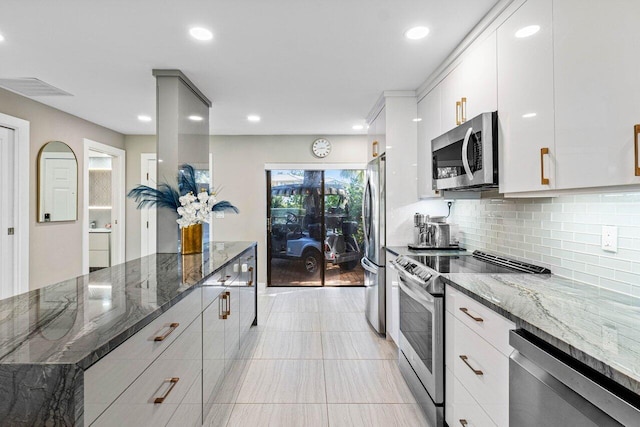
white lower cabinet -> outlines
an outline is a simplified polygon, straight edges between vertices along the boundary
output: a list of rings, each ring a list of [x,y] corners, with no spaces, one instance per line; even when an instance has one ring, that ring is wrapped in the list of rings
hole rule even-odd
[[[445,416],[449,425],[461,425],[460,420],[465,420],[468,426],[476,425],[481,426],[485,425],[503,427],[509,425],[509,355],[512,350],[502,339],[516,325],[463,294],[447,286],[446,294],[445,337],[445,363],[447,372],[446,385],[446,401]]]
[[[387,261],[388,268],[385,271],[386,275],[385,279],[386,311],[386,332],[399,347],[399,325],[400,321],[399,316],[399,278],[398,274],[394,269],[390,267]],[[387,260],[392,260],[396,258],[396,256],[387,251]]]

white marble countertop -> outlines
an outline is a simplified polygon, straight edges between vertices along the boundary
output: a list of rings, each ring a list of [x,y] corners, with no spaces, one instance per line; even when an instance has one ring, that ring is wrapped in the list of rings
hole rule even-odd
[[[517,327],[528,331],[634,392],[640,395],[640,299],[634,297],[551,275],[517,274],[459,274],[444,274],[447,283],[516,323]]]

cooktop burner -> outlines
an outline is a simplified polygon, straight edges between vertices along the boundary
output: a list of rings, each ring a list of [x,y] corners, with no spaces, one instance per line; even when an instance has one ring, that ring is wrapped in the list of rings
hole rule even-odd
[[[550,270],[542,267],[478,251],[474,251],[472,256],[441,255],[435,256],[431,255],[415,254],[408,255],[406,256],[440,273],[488,273],[492,274],[501,273],[520,273],[551,274]]]

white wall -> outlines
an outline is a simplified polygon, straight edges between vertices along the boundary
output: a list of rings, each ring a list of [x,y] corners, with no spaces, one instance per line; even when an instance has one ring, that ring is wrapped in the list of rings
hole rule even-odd
[[[284,136],[212,136],[211,149],[213,156],[213,186],[222,188],[218,198],[222,200],[228,200],[241,210],[239,214],[228,214],[222,219],[215,219],[213,235],[215,240],[242,240],[258,242],[258,281],[262,283],[266,282],[266,182],[265,163],[291,163],[294,169],[296,163],[367,163],[367,139],[366,135],[342,136],[324,136],[332,142],[332,153],[326,158],[321,160],[314,157],[311,152],[311,143],[320,136],[298,135]]]
[[[485,249],[548,267],[555,274],[582,282],[640,297],[640,192],[619,194],[608,193],[564,196],[553,198],[535,199],[459,200],[453,203],[451,221],[460,225],[461,235],[461,244],[469,249]],[[601,250],[602,225],[616,225],[619,234],[617,254]]]
[[[124,148],[124,135],[8,91],[0,89],[0,112],[29,121],[30,125],[30,145],[29,166],[30,180],[29,201],[30,289],[36,289],[43,286],[81,275],[82,271],[82,228],[84,209],[82,197],[78,197],[78,217],[77,221],[41,223],[36,222],[37,157],[40,149],[47,141],[59,140],[69,145],[74,152],[78,161],[78,195],[83,194],[84,183],[82,174],[83,162],[84,138],[93,140],[119,148]]]

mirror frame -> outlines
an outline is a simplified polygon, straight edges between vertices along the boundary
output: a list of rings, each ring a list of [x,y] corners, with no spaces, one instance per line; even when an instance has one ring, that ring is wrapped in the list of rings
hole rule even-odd
[[[59,222],[63,222],[78,221],[78,199],[79,177],[77,156],[71,147],[63,141],[53,140],[45,143],[39,150],[37,158],[37,193],[36,195],[37,199],[36,220],[38,223]],[[62,144],[66,146],[71,154],[72,154],[75,161],[76,173],[75,210],[75,217],[69,219],[49,221],[44,221],[44,213],[40,211],[43,209],[42,202],[42,194],[43,190],[42,185],[42,172],[41,162],[43,153],[48,145],[53,142]]]

